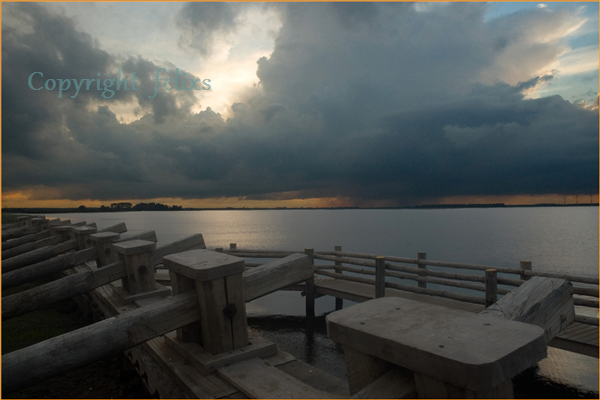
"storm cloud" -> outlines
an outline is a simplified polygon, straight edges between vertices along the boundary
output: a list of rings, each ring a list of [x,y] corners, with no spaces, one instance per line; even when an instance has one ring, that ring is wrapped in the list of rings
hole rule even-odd
[[[248,199],[347,197],[357,204],[382,200],[393,206],[452,196],[530,195],[596,193],[598,189],[598,108],[584,108],[557,96],[529,99],[526,94],[554,79],[553,62],[569,49],[561,38],[580,27],[583,20],[572,12],[532,9],[485,21],[486,4],[462,3],[433,6],[424,12],[407,3],[300,3],[255,5],[274,10],[282,21],[271,55],[256,60],[259,83],[241,102],[232,105],[229,119],[208,108],[192,111],[197,99],[191,92],[161,90],[151,99],[157,69],[166,67],[163,78],[174,78],[175,68],[143,57],[107,53],[90,35],[78,30],[72,20],[35,3],[8,3],[3,6],[2,178],[4,191],[46,188],[46,196],[70,199],[125,199],[238,197]],[[180,37],[167,38],[177,45],[208,56],[214,49],[214,40],[236,29],[247,5],[231,3],[186,4],[179,13]],[[112,99],[103,99],[98,91],[86,91],[75,97],[57,98],[57,91],[33,91],[26,85],[30,73],[43,70],[45,77],[82,79],[115,76],[118,67],[128,76],[136,72],[142,91],[117,91]],[[140,118],[128,123],[119,120],[116,107],[130,106]]]

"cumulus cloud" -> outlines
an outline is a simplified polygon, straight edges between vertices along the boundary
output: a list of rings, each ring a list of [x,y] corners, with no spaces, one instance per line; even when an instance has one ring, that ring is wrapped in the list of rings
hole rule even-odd
[[[524,95],[555,77],[546,71],[567,50],[561,38],[578,27],[582,18],[572,13],[536,8],[485,22],[486,4],[469,3],[420,8],[408,3],[296,3],[267,5],[282,18],[272,55],[257,60],[258,86],[246,94],[243,102],[232,104],[232,118],[226,119],[209,108],[193,113],[197,100],[190,92],[162,90],[152,100],[156,70],[162,66],[141,56],[123,59],[100,48],[90,36],[76,30],[71,20],[49,12],[42,4],[4,4],[3,35],[3,189],[48,188],[44,193],[71,199],[183,198],[236,197],[248,199],[341,198],[359,205],[373,200],[395,205],[449,196],[574,193],[598,191],[598,109],[574,105],[558,96],[527,100]],[[201,54],[210,54],[214,39],[236,29],[239,15],[247,5],[228,3],[186,4],[178,18],[182,23],[180,43],[191,46]],[[119,67],[129,75],[135,71],[143,89],[137,92],[121,92],[112,99],[103,99],[94,91],[80,97],[57,99],[56,92],[35,92],[27,87],[27,75],[42,68],[50,76],[80,78],[114,74]],[[141,119],[123,124],[112,109],[123,102],[137,106]],[[25,21],[21,28],[5,23],[6,18]],[[174,78],[174,67],[168,65],[164,76]]]

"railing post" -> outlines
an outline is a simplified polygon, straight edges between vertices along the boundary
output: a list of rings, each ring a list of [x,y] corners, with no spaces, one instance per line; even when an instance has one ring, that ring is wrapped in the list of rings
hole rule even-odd
[[[421,262],[419,262],[418,267],[419,269],[423,269],[425,271],[420,271],[418,275],[422,277],[426,277],[427,275],[426,268],[427,270],[427,265],[425,264],[421,264]],[[421,260],[426,260],[426,252],[418,252],[417,258],[419,261]],[[427,287],[427,283],[426,282],[418,281],[418,287],[422,288],[426,288]]]
[[[133,301],[140,298],[147,297],[146,295],[140,296],[138,295],[156,291],[156,285],[154,277],[154,271],[152,259],[152,251],[156,249],[156,244],[150,241],[138,240],[132,240],[123,242],[115,243],[111,246],[117,254],[117,259],[125,262],[127,272],[127,276],[123,281],[123,289],[128,293],[121,293],[125,301]]]
[[[343,309],[343,299],[341,298],[337,298],[336,296],[335,301],[335,311]],[[340,255],[336,252],[341,252],[342,250],[342,246],[334,246],[335,257],[336,256],[337,257]],[[343,270],[340,268],[335,268],[334,271],[336,273],[342,274]],[[337,261],[335,263],[336,266],[341,266],[342,264],[341,262]]]
[[[62,235],[65,239],[65,241],[69,240],[74,239],[73,229],[74,227],[70,225],[61,225],[57,226],[54,226],[50,228],[52,233],[50,234],[55,235]]]
[[[376,275],[375,296],[376,298],[385,297],[385,256],[377,256],[375,260],[376,262]]]
[[[497,301],[497,269],[485,269],[485,308],[489,307]]]
[[[313,271],[313,277],[305,281],[305,286],[306,308],[306,316],[309,320],[313,320],[315,316],[315,298],[314,275]],[[305,254],[309,256],[309,260],[314,272],[314,248],[305,248]]]
[[[97,228],[82,226],[84,227],[76,227],[72,230],[74,235],[78,242],[79,250],[84,250],[94,246],[89,235],[97,233]]]
[[[215,248],[215,251],[221,253],[223,252],[223,248],[221,247],[217,247],[219,248]]]
[[[211,250],[194,250],[166,256],[163,259],[165,266],[170,272],[174,295],[196,290],[199,304],[200,322],[191,324],[177,330],[177,335],[180,340],[199,343],[203,348],[214,355],[249,345],[248,337],[243,284],[244,259],[230,255],[218,253]]]
[[[33,226],[40,226],[42,231],[47,230],[48,228],[49,220],[48,220],[44,218],[34,218],[30,221],[32,221]]]
[[[96,263],[98,268],[108,265],[116,261],[116,256],[112,248],[112,243],[116,240],[120,238],[120,234],[111,232],[102,232],[90,235],[90,239],[98,251],[98,257]]]
[[[530,261],[520,261],[520,269],[523,271],[527,270],[530,271],[532,270],[532,262]],[[528,275],[526,275],[522,272],[520,275],[520,279],[525,281],[530,279],[532,277]]]
[[[19,216],[21,217],[17,217],[16,220],[20,227],[23,227],[31,224],[30,217],[28,216]]]
[[[237,247],[236,243],[230,243],[230,250],[235,250]]]

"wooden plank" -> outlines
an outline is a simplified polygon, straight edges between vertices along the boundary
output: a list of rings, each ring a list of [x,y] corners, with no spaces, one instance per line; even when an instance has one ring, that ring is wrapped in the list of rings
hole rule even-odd
[[[238,273],[244,272],[244,259],[226,254],[217,252],[210,250],[192,250],[181,253],[168,255],[163,257],[163,263],[165,268],[196,280],[207,281]]]
[[[479,314],[479,315],[397,298],[380,298],[327,315],[328,337],[343,345],[385,360],[416,372],[420,372],[462,388],[478,391],[490,390],[546,357],[546,346],[544,330],[536,326]]]
[[[44,261],[9,272],[2,274],[2,289],[8,289],[19,285],[55,274],[64,271],[82,263],[96,259],[98,254],[96,248],[92,248],[71,253],[63,254],[48,260]]]
[[[231,326],[231,330],[233,349],[237,349],[248,345],[248,330],[244,296],[244,285],[241,273],[225,277],[226,296],[228,304],[239,307],[233,316],[229,317]]]
[[[218,354],[227,351],[233,350],[233,346],[230,322],[223,312],[227,304],[224,278],[217,278],[217,279],[201,282],[196,280],[196,288],[200,309],[200,324],[204,348],[213,354]]]
[[[154,230],[149,230],[151,231],[145,231],[135,234],[131,234],[122,236],[118,239],[114,240],[113,244],[114,243],[117,243],[126,241],[135,240],[141,240],[150,241],[155,243],[158,241],[157,238],[156,234]]]
[[[598,345],[591,345],[583,343],[562,338],[561,335],[558,335],[549,342],[548,345],[557,348],[567,351],[574,352],[580,354],[586,355],[592,357],[599,358]]]
[[[349,398],[349,393],[348,384],[345,380],[335,377],[316,367],[299,360],[296,360],[276,367],[281,371],[306,384],[315,389],[325,392],[332,398]]]
[[[518,288],[512,291],[501,299],[479,314],[517,321],[524,322],[542,327],[545,331],[546,341],[550,341],[554,337],[562,330],[572,323],[575,317],[575,313],[571,291],[572,284],[564,280],[538,277],[533,277]]]
[[[191,250],[200,249],[206,249],[202,234],[196,234],[183,239],[169,244],[164,246],[159,247],[153,251],[152,256],[154,265],[163,264],[163,257],[169,255]]]
[[[258,358],[255,358],[222,368],[217,370],[218,374],[251,398],[272,399],[320,399],[329,398],[328,394],[322,391],[313,388],[296,379],[274,367],[266,365],[264,361]]]
[[[311,278],[313,273],[311,264],[308,256],[301,254],[295,254],[263,265],[244,272],[243,276],[245,297],[246,301],[250,301],[278,290],[282,288]]]
[[[353,399],[404,399],[417,398],[417,393],[412,371],[396,366],[384,374],[379,378],[352,396]]]
[[[296,360],[296,358],[290,354],[280,349],[278,349],[277,354],[274,355],[269,357],[263,358],[263,361],[268,365],[276,367],[292,362]]]
[[[351,347],[345,346],[344,353],[350,394],[353,395],[360,391],[378,379],[392,368],[392,364],[382,359],[355,349]]]
[[[105,232],[122,233],[127,232],[127,228],[125,223],[123,222],[118,224],[101,229],[97,230],[98,233]]]
[[[258,335],[251,336],[249,344],[243,347],[215,355],[208,352],[197,343],[185,342],[177,338],[176,334],[173,332],[164,336],[165,343],[170,345],[204,375],[209,375],[215,373],[217,369],[229,365],[256,357],[263,358],[277,355],[277,345]]]
[[[78,248],[77,240],[73,239],[55,245],[42,247],[27,253],[16,256],[2,262],[2,271],[3,275],[8,272],[16,270],[20,268],[49,259],[55,256]]]
[[[53,338],[2,356],[3,393],[10,393],[37,381],[41,381],[102,358],[110,354],[130,348],[150,339],[190,323],[198,319],[197,299],[194,293],[187,293],[132,311]]]
[[[68,276],[4,298],[2,300],[2,320],[10,319],[22,314],[33,311],[43,306],[47,305],[85,293],[95,288],[109,283],[125,276],[126,272],[125,264],[122,261],[108,266],[84,273],[80,273]]]

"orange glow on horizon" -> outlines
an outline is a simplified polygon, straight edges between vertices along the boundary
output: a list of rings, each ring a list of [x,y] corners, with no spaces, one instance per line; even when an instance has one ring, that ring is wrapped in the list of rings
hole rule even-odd
[[[221,198],[195,199],[169,198],[96,200],[92,199],[79,200],[61,199],[37,199],[34,191],[11,191],[2,194],[2,208],[76,208],[82,205],[86,207],[98,208],[103,205],[109,207],[111,203],[129,202],[134,205],[140,203],[158,203],[181,206],[185,208],[275,208],[279,207],[296,208],[326,208],[349,207],[374,208],[394,206],[391,200],[368,200],[358,201],[345,197],[322,198],[267,200],[251,200],[237,197]],[[564,204],[565,196],[558,194],[545,195],[489,196],[456,196],[426,200],[422,200],[415,204],[402,204],[401,206],[423,205],[430,204],[490,204],[503,203],[507,205]],[[578,195],[578,204],[590,204],[590,198],[589,194]],[[576,204],[576,195],[568,195],[566,199],[566,204]],[[598,202],[597,193],[591,198],[594,203]]]

